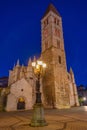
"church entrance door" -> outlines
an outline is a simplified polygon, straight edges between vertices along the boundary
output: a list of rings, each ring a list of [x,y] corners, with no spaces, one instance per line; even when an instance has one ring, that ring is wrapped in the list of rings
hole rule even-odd
[[[17,110],[25,109],[25,101],[23,97],[20,97],[18,100],[17,106]]]

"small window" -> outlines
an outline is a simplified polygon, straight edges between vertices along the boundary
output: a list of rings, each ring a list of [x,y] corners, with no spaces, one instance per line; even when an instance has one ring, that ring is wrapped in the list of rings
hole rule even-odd
[[[56,25],[56,18],[54,18],[54,22]]]
[[[60,42],[61,41],[57,40],[57,48],[60,49]]]
[[[58,56],[59,63],[61,64],[61,56]]]
[[[57,20],[57,25],[59,25],[59,20]]]
[[[21,91],[24,91],[22,88]]]

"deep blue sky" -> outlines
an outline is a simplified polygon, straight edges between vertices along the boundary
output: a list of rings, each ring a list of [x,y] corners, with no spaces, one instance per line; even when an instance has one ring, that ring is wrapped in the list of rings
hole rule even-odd
[[[10,68],[11,70],[13,66],[16,62],[18,58],[20,59],[20,63],[26,65],[29,57],[33,57],[35,55],[39,56],[41,49],[41,26],[40,22],[43,15],[46,9],[50,2],[53,3],[60,13],[62,17],[63,23],[64,38],[67,64],[68,71],[70,67],[71,66],[74,72],[77,85],[84,84],[82,85],[87,85],[87,0],[16,0],[18,1],[10,0],[12,1],[6,0],[1,0],[0,3],[0,77],[4,76],[8,76]]]

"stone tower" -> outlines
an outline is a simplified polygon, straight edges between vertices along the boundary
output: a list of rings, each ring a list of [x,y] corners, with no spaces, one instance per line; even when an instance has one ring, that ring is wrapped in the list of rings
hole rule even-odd
[[[69,77],[69,73],[68,75],[66,64],[66,60],[64,46],[63,34],[62,25],[62,21],[61,17],[59,13],[56,9],[52,4],[50,4],[47,9],[41,21],[41,25],[42,39],[42,53],[41,55],[42,59],[47,65],[46,73],[43,79],[43,98],[45,106],[60,108],[69,108],[70,106],[70,88],[69,83],[70,85]]]

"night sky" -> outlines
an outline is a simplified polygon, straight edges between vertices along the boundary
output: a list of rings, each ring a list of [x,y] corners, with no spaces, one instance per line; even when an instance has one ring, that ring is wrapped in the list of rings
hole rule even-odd
[[[18,1],[10,0],[12,1],[6,0],[1,0],[0,3],[0,77],[4,76],[8,76],[9,72],[9,70],[13,68],[14,63],[16,63],[17,59],[19,59],[21,64],[27,65],[27,64],[29,57],[33,57],[34,55],[39,56],[41,51],[41,18],[42,18],[49,3],[53,3],[53,4],[59,12],[62,17],[63,23],[64,39],[66,55],[67,64],[67,68],[69,71],[70,66],[71,66],[74,72],[77,86],[78,85],[83,84],[83,85],[87,85],[87,0],[20,0],[22,1],[16,0]]]

